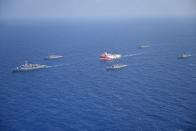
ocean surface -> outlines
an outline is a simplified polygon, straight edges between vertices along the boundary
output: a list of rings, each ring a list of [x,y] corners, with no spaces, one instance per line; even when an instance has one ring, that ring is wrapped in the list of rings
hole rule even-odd
[[[3,131],[196,131],[196,19],[158,19],[154,20],[130,19],[128,20],[99,20],[43,21],[13,22],[0,21],[0,130]],[[25,59],[33,63],[45,64],[55,67],[35,71],[20,73],[11,73],[14,68],[24,63]],[[121,53],[124,56],[119,61],[103,62],[99,62],[99,55],[105,51],[117,53]],[[114,71],[106,71],[106,67],[116,63],[127,64],[128,66],[120,70]],[[55,54],[64,55],[63,59],[51,61],[43,60],[48,54]],[[178,55],[184,52],[192,54],[192,57],[185,59],[177,59]],[[137,49],[141,45],[150,45],[150,48]]]

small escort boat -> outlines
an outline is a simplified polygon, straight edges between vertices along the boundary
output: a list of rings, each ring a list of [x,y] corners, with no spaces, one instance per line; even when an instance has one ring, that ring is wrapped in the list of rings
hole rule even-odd
[[[184,53],[180,55],[179,54],[178,59],[185,59],[191,57],[193,55]]]
[[[48,60],[53,60],[63,58],[63,56],[59,55],[50,55],[45,58],[43,59]]]
[[[119,59],[123,56],[120,54],[111,54],[106,52],[102,54],[101,54],[99,58],[101,61],[109,61],[117,59]]]
[[[49,67],[47,65],[35,64],[30,64],[26,61],[25,60],[25,64],[21,65],[22,66],[17,67],[12,71],[15,72],[19,72],[30,71],[40,69],[41,69]]]
[[[123,68],[129,65],[121,64],[116,64],[106,67],[106,70],[114,70]]]
[[[137,48],[141,49],[145,48],[149,48],[151,46],[147,45],[141,45]]]

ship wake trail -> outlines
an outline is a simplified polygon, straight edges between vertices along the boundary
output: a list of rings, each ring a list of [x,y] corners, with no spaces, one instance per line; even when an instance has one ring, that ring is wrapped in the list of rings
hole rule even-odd
[[[47,67],[47,68],[51,68],[62,67],[70,65],[71,64],[60,64],[60,65],[48,66]]]
[[[134,53],[136,54],[131,54],[125,55],[122,57],[129,57],[141,55],[144,53]]]

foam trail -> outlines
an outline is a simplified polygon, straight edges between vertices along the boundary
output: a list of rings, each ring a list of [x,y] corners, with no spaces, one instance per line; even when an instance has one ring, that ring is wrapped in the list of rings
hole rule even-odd
[[[63,64],[59,65],[49,66],[46,67],[49,68],[61,67],[71,65],[69,64]]]
[[[125,55],[122,57],[130,57],[140,55],[142,55],[142,53],[138,53],[134,54]]]

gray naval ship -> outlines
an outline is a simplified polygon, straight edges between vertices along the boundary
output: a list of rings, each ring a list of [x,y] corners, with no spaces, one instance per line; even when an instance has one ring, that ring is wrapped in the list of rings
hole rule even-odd
[[[188,58],[192,56],[191,54],[182,53],[182,54],[178,56],[178,59],[184,59]]]
[[[29,65],[28,61],[25,61],[25,64],[21,65],[22,66],[17,67],[12,71],[15,72],[22,72],[36,70],[45,68],[49,67],[46,65],[36,64],[32,64],[30,63]]]
[[[145,48],[149,48],[151,46],[147,45],[141,45],[137,48],[141,49]]]
[[[106,67],[106,70],[115,70],[123,68],[129,65],[121,64],[116,64]]]
[[[54,60],[59,59],[64,57],[60,55],[50,55],[46,57],[43,59],[48,60]]]

